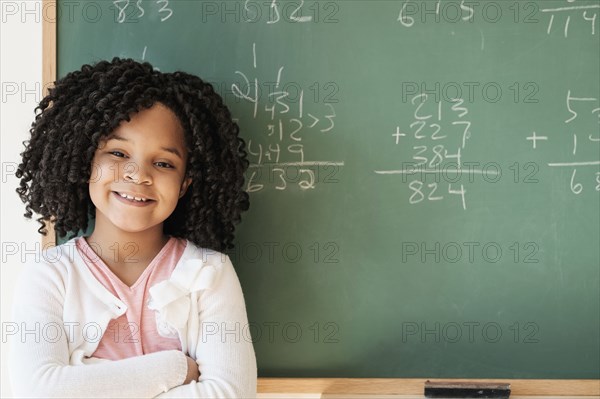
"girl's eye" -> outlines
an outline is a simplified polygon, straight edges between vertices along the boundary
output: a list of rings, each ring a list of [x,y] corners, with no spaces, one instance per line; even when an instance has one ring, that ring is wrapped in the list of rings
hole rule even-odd
[[[173,168],[173,166],[167,163],[163,162],[157,162],[157,164],[160,164],[167,165],[167,168]]]
[[[170,168],[174,169],[174,165],[173,167],[171,164],[164,162],[156,162],[156,164],[163,165],[165,165],[160,167],[162,168]],[[120,158],[122,157],[120,156],[115,154],[125,155],[122,152],[118,151],[110,151],[109,154],[111,154]]]

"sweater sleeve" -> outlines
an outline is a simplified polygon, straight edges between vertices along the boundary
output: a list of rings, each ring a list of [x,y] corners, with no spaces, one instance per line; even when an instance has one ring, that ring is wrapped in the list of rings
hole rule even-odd
[[[224,256],[223,261],[218,261],[218,278],[210,289],[203,291],[198,299],[199,307],[199,328],[197,332],[197,346],[195,356],[201,374],[199,380],[185,385],[181,385],[157,396],[157,398],[257,398],[257,364],[249,328],[244,298],[238,277],[228,256]]]
[[[61,398],[76,397],[151,398],[183,383],[187,373],[187,359],[182,351],[170,350],[114,361],[106,361],[80,365],[70,365],[70,357],[63,319],[64,283],[56,269],[49,265],[28,264],[17,281],[12,309],[12,321],[19,333],[11,336],[9,342],[9,366],[12,389],[15,397],[32,397]]]

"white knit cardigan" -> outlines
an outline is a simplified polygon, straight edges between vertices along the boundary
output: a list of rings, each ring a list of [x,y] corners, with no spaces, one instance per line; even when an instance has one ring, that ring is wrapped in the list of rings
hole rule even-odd
[[[228,256],[222,253],[201,248],[189,241],[170,278],[151,287],[147,306],[156,312],[157,329],[161,335],[179,337],[183,351],[168,350],[115,361],[91,357],[110,321],[126,312],[126,305],[106,289],[92,274],[75,247],[76,237],[63,244],[43,251],[38,259],[26,262],[15,288],[12,316],[5,329],[9,340],[9,370],[13,392],[16,397],[48,397],[175,398],[256,398],[257,364],[248,325],[245,302],[238,277]],[[183,385],[187,372],[186,354],[196,360],[201,374],[199,380]]]

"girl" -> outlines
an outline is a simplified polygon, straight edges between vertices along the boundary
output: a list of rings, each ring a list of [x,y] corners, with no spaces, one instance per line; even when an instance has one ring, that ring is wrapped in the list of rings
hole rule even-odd
[[[58,235],[87,230],[89,217],[95,218],[93,234],[77,237],[75,233],[64,244],[45,250],[35,262],[28,262],[19,278],[14,299],[13,318],[22,333],[11,341],[10,356],[11,381],[15,395],[31,397],[190,397],[203,398],[256,397],[257,368],[241,286],[229,257],[219,251],[233,248],[234,226],[249,207],[248,194],[243,191],[244,173],[247,168],[245,145],[229,112],[210,84],[185,72],[163,73],[154,70],[151,64],[116,58],[84,66],[60,79],[40,103],[16,176],[21,179],[18,191],[30,219],[33,211],[41,215],[39,233],[46,235],[44,218],[51,220]]]

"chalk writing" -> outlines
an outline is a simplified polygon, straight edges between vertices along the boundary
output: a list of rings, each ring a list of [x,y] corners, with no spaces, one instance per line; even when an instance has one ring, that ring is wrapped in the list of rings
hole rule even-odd
[[[412,147],[413,152],[412,161],[407,169],[399,170],[378,170],[374,172],[379,175],[398,174],[405,176],[420,175],[419,179],[411,180],[408,185],[410,191],[408,201],[410,205],[418,204],[424,201],[441,201],[454,195],[459,196],[459,203],[463,210],[467,210],[466,193],[464,185],[457,182],[446,185],[437,179],[433,182],[426,182],[426,175],[437,174],[444,172],[460,173],[462,165],[462,153],[472,135],[472,124],[468,115],[470,110],[465,106],[462,98],[451,99],[450,103],[442,101],[435,102],[429,100],[429,96],[425,92],[414,96],[411,100],[414,110],[413,114],[414,120],[408,125],[408,129],[405,133],[398,125],[392,135],[394,145],[410,147],[410,141],[416,141]],[[482,173],[483,171],[470,169],[474,173]]]
[[[559,7],[541,9],[541,13],[546,13],[550,15],[549,21],[547,27],[547,35],[551,34],[555,25],[555,16],[558,20],[560,17],[563,22],[562,31],[565,38],[568,38],[571,20],[572,16],[580,16],[583,21],[589,23],[591,36],[596,34],[596,28],[598,11],[600,8],[600,4],[592,4],[580,5],[575,2],[575,0],[566,0],[565,6]]]
[[[117,11],[116,21],[119,23],[130,22],[133,20],[138,20],[145,16],[145,10],[142,4],[142,0],[136,0],[135,4],[131,4],[130,0],[114,0],[113,3]],[[162,23],[172,16],[173,12],[169,5],[169,0],[156,0],[155,3],[158,9],[158,13]]]
[[[312,131],[317,133],[330,134],[334,131],[336,114],[334,106],[330,103],[325,103],[321,113],[309,112],[304,111],[304,89],[300,89],[293,101],[284,84],[285,65],[277,66],[274,82],[265,96],[259,89],[262,85],[257,77],[258,65],[256,50],[256,42],[252,45],[252,72],[243,72],[238,70],[234,72],[239,81],[231,85],[231,91],[234,96],[250,104],[253,123],[252,138],[247,140],[247,149],[251,162],[247,178],[246,192],[260,191],[270,186],[276,190],[284,190],[295,184],[302,190],[315,189],[323,174],[329,176],[329,168],[337,168],[343,166],[344,162],[326,161],[309,161],[305,153],[303,133]]]
[[[574,157],[578,155],[578,131],[572,132],[576,127],[577,122],[582,118],[586,121],[590,119],[597,119],[600,125],[600,99],[595,97],[576,97],[569,88],[566,95],[566,109],[568,116],[563,122],[571,131],[569,135],[572,137],[571,144],[571,153]],[[600,159],[587,159],[582,160],[559,162],[547,162],[548,167],[563,167],[572,168],[570,175],[570,189],[573,194],[578,195],[584,192],[585,184],[580,181],[578,177],[578,167],[592,167],[600,165]],[[587,142],[585,146],[600,144],[600,133],[597,128],[595,133],[584,135]],[[549,141],[549,136],[538,136],[535,131],[530,135],[525,139],[532,142],[532,149],[535,150],[540,146],[536,144],[538,140]],[[595,179],[594,184],[598,182],[598,172]],[[596,185],[593,191],[600,191]],[[554,139],[559,139],[565,136],[564,134]],[[599,150],[594,152],[598,154]]]
[[[596,35],[599,23],[598,14],[600,4],[581,3],[576,0],[566,0],[562,6],[541,8],[539,4],[531,1],[496,2],[494,1],[481,3],[476,1],[447,1],[435,0],[435,3],[427,0],[422,1],[404,0],[402,4],[396,20],[404,27],[411,28],[418,21],[422,23],[438,23],[443,22],[455,24],[460,22],[469,23],[480,20],[493,25],[505,16],[513,15],[514,23],[538,23],[537,15],[545,15],[549,16],[545,34],[551,35],[555,30],[568,38],[572,25],[583,26],[592,35]],[[484,32],[480,29],[482,44],[482,51],[484,48]],[[542,2],[544,6],[551,2]]]

